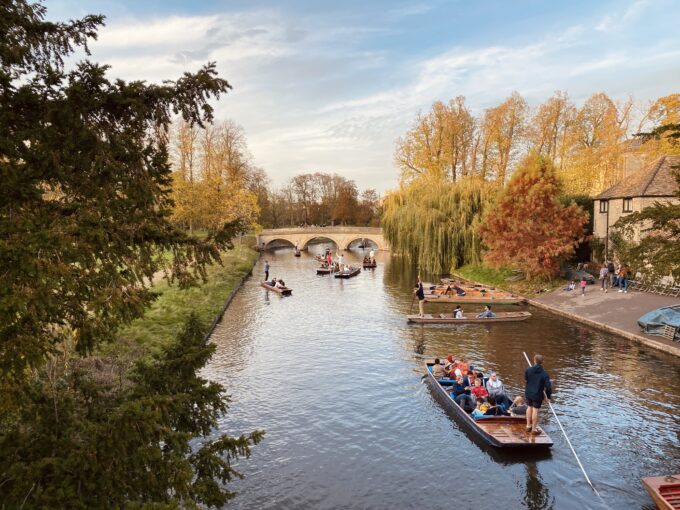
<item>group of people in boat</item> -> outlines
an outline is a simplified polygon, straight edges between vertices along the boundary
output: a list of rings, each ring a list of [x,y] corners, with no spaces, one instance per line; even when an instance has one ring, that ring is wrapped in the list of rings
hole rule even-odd
[[[375,258],[371,256],[365,256],[363,260],[363,264],[366,265],[375,265],[376,263]],[[372,250],[371,253],[373,253]]]
[[[496,372],[491,372],[488,378],[481,372],[470,365],[463,359],[457,359],[452,355],[447,356],[445,364],[439,358],[435,359],[432,369],[432,374],[447,391],[453,400],[474,419],[478,420],[493,416],[521,416],[526,418],[526,433],[531,434],[541,434],[538,424],[538,412],[543,402],[552,398],[552,385],[549,375],[543,367],[544,357],[536,353],[531,366],[525,370],[525,394],[517,396],[511,401],[507,394],[503,384]]]
[[[285,283],[282,279],[273,277],[272,278],[271,280],[265,280],[265,283],[273,287],[278,288],[284,289],[287,288]]]
[[[453,383],[445,387],[456,403],[476,420],[491,416],[526,416],[527,407],[522,396],[517,396],[513,401],[508,397],[503,384],[496,372],[492,372],[487,378],[483,373],[467,363],[464,359],[456,359],[453,355],[449,355],[443,365],[437,357],[432,370],[433,376],[438,379],[450,379]]]
[[[484,310],[476,315],[476,318],[493,318],[497,316],[491,309],[491,305],[485,305]],[[461,306],[457,305],[453,311],[452,315],[454,319],[465,319],[464,312]]]

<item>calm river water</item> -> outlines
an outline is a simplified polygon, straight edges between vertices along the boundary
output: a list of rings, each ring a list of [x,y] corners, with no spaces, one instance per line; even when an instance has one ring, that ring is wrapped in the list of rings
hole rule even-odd
[[[237,463],[245,478],[230,485],[238,494],[227,507],[241,509],[333,508],[382,509],[515,509],[653,508],[639,477],[680,471],[680,363],[678,359],[535,309],[529,321],[485,326],[407,326],[404,316],[410,311],[414,271],[403,261],[380,252],[378,268],[346,281],[316,274],[311,253],[295,259],[289,249],[263,255],[211,338],[218,349],[206,371],[207,376],[225,385],[233,401],[220,429],[233,434],[265,428],[267,438],[253,450],[252,458]],[[486,371],[497,370],[508,387],[521,387],[525,364],[522,351],[543,353],[555,387],[555,407],[603,501],[597,499],[585,481],[557,425],[547,409],[540,411],[544,427],[556,443],[547,455],[508,455],[478,444],[437,404],[422,378],[421,356],[463,355]],[[284,299],[259,287],[265,258],[269,258],[273,275],[283,277],[294,293]],[[363,251],[345,251],[346,260],[360,262]],[[430,305],[428,309],[447,310],[441,305]]]

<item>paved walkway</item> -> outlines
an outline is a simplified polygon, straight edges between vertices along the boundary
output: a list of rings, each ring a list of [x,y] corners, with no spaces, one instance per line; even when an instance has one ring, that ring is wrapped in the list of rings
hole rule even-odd
[[[585,296],[581,296],[581,291],[579,287],[573,291],[568,292],[560,289],[539,297],[530,300],[531,304],[577,320],[598,328],[614,333],[675,355],[680,356],[680,342],[669,341],[662,337],[644,334],[637,324],[638,318],[649,311],[666,306],[680,304],[679,299],[642,292],[630,291],[626,294],[618,292],[618,288],[610,289],[608,293],[604,293],[598,285],[588,285]]]

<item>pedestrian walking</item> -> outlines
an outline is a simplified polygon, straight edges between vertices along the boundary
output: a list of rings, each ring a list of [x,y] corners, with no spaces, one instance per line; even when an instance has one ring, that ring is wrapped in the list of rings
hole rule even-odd
[[[268,281],[269,277],[269,272],[270,268],[268,260],[265,260],[264,270],[265,276],[265,281]]]
[[[526,383],[525,390],[525,397],[527,402],[526,427],[527,433],[536,434],[541,433],[538,427],[538,419],[539,411],[544,399],[551,399],[552,387],[549,375],[543,368],[544,357],[537,353],[534,357],[534,365],[526,369],[525,374],[525,379]]]
[[[601,284],[601,290],[602,290],[606,293],[607,293],[608,281],[608,275],[609,271],[606,263],[603,263],[603,264],[600,270],[599,277]]]
[[[619,293],[624,292],[622,293],[627,293],[628,283],[628,270],[625,264],[622,264],[619,270],[619,286],[620,288]]]
[[[580,282],[581,292],[582,290],[582,296],[585,296],[585,293],[587,285],[587,281],[585,275],[583,275]]]
[[[615,282],[614,281],[616,274],[614,263],[610,260],[607,265],[608,274],[609,280],[609,284],[610,288],[613,288]]]
[[[422,317],[424,316],[424,303],[425,301],[424,290],[421,279],[418,276],[418,280],[416,284],[415,294],[418,299],[419,303],[419,316]]]

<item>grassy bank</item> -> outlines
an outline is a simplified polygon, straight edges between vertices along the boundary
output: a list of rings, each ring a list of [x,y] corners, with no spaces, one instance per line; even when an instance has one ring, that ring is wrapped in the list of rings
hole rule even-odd
[[[538,294],[546,291],[550,291],[564,285],[564,281],[558,278],[554,279],[539,278],[529,281],[525,280],[522,275],[520,280],[512,269],[506,268],[494,268],[481,264],[468,264],[457,269],[454,274],[466,279],[511,291],[526,297],[533,297]]]
[[[259,254],[253,250],[254,238],[243,238],[242,244],[236,243],[234,249],[222,254],[223,265],[213,265],[208,268],[208,282],[199,287],[182,290],[175,286],[169,286],[165,280],[161,280],[153,286],[153,291],[160,295],[144,315],[119,331],[117,341],[104,347],[103,352],[111,354],[113,350],[123,349],[139,353],[154,351],[173,341],[190,313],[194,311],[205,326],[209,325],[221,310],[226,300],[244,276],[251,271]]]

